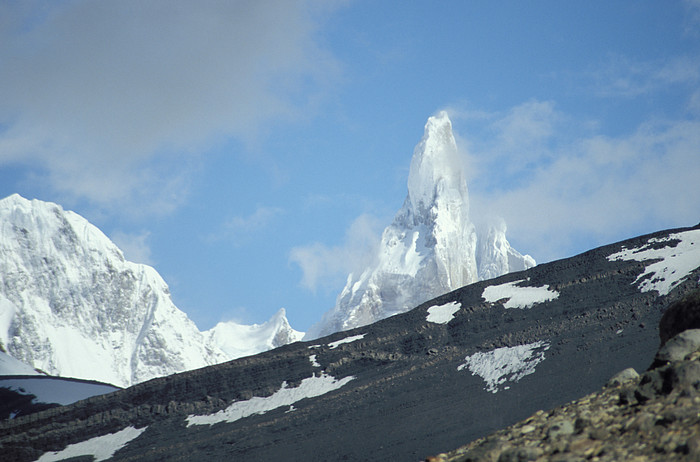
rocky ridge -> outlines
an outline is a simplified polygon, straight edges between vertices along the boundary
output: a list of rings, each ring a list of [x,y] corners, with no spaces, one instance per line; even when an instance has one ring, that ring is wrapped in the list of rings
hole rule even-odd
[[[112,460],[190,460],[195,457],[211,460],[419,460],[527,419],[540,409],[552,409],[600,389],[613,374],[626,368],[646,369],[659,348],[657,326],[667,306],[698,289],[700,278],[700,227],[663,231],[594,249],[581,255],[469,285],[422,304],[412,310],[351,331],[339,333],[311,342],[299,342],[246,358],[141,383],[124,390],[0,422],[0,451],[4,460],[30,461],[53,453],[92,456],[97,443],[124,434],[130,441],[115,447]]]
[[[661,346],[648,370],[640,376],[633,368],[626,369],[612,377],[604,389],[549,411],[538,411],[530,417],[516,424],[450,452],[427,458],[428,462],[513,461],[547,461],[576,462],[588,460],[605,462],[622,460],[639,461],[700,460],[700,329],[695,328],[700,314],[700,290],[669,306],[660,322]]]

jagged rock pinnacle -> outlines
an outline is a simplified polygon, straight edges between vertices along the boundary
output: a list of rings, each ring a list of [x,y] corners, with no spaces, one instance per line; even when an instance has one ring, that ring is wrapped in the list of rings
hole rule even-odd
[[[443,111],[428,119],[422,138],[414,150],[407,183],[408,191],[406,199],[390,225],[384,230],[375,265],[358,274],[349,274],[346,286],[338,297],[335,308],[326,313],[321,321],[310,329],[306,338],[312,338],[364,325],[406,311],[431,298],[486,277],[494,277],[511,271],[525,269],[535,264],[531,257],[523,256],[510,247],[505,237],[505,224],[487,228],[481,237],[470,219],[468,190],[460,157],[447,113]]]

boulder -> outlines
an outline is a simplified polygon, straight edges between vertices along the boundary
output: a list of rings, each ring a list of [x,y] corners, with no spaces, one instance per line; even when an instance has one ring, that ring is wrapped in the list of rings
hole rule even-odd
[[[624,383],[629,381],[638,379],[639,375],[634,368],[628,368],[616,374],[607,382],[606,386],[611,387],[619,386]]]
[[[667,341],[684,331],[688,329],[700,329],[700,290],[695,290],[680,300],[670,305],[665,311],[659,323],[659,334],[661,342],[661,346],[665,345]]]

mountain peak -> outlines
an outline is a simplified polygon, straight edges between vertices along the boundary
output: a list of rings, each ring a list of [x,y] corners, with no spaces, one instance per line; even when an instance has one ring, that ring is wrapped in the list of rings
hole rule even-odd
[[[0,199],[0,202],[29,202],[29,200],[24,198],[20,194],[16,193],[14,193],[2,199]]]
[[[358,274],[351,274],[333,309],[326,313],[321,321],[309,330],[306,338],[314,338],[334,332],[361,326],[406,311],[431,298],[479,280],[481,275],[492,277],[534,266],[534,260],[528,256],[523,256],[510,247],[505,237],[505,223],[484,232],[482,237],[476,229],[469,216],[468,190],[460,156],[452,130],[452,124],[446,112],[442,111],[428,119],[422,137],[413,152],[407,185],[408,193],[403,206],[396,215],[393,222],[384,230],[376,263]]]
[[[227,338],[224,345],[212,342],[210,332],[200,332],[192,321],[173,304],[167,285],[153,267],[127,261],[117,246],[96,227],[74,212],[64,210],[57,204],[35,200],[29,201],[16,194],[0,200],[0,253],[5,256],[0,262],[0,341],[9,356],[54,375],[98,380],[125,386],[160,376],[213,364],[278,346],[298,339],[302,334],[290,328],[283,308],[269,321],[259,326],[235,326],[259,349],[237,348]]]
[[[422,138],[415,148],[411,162],[408,180],[408,197],[415,210],[422,210],[431,207],[438,196],[446,194],[463,205],[468,206],[467,188],[450,119],[445,111],[441,111],[438,115],[430,117],[425,125],[424,134]]]

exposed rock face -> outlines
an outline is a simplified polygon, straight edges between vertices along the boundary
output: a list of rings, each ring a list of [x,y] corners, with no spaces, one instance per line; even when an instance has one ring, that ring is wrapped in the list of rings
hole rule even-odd
[[[675,460],[700,461],[700,329],[682,330],[667,341],[659,350],[650,369],[640,376],[629,368],[611,379],[609,386],[602,390],[550,411],[539,411],[526,420],[450,452],[427,458],[429,462],[506,461],[569,461],[598,460],[602,461],[641,460],[660,461]],[[683,323],[691,327],[700,307],[696,304],[700,291],[696,291],[675,304],[670,315],[664,315],[660,325],[667,326],[668,316],[672,316],[678,330]],[[669,336],[663,326],[659,336]]]
[[[522,255],[511,247],[506,238],[506,224],[501,220],[477,230],[470,217],[468,191],[450,120],[445,111],[428,119],[423,137],[414,150],[408,178],[408,193],[403,205],[390,225],[384,230],[375,265],[367,268],[362,273],[349,275],[346,285],[338,297],[335,308],[326,313],[321,321],[307,332],[306,338],[311,339],[332,333],[365,325],[408,310],[429,299],[476,281],[493,278],[509,272],[525,270],[535,265],[534,259],[527,255]]]
[[[600,389],[613,375],[626,368],[646,370],[659,347],[657,326],[666,307],[698,288],[700,258],[691,263],[678,252],[695,248],[698,228],[656,233],[595,249],[578,256],[465,286],[403,313],[357,329],[306,343],[295,343],[254,356],[141,383],[127,389],[0,423],[0,447],[4,460],[32,461],[48,451],[62,451],[79,446],[89,458],[97,443],[125,435],[131,438],[115,450],[114,459],[147,461],[204,458],[215,460],[418,460],[478,438],[532,416],[531,421],[518,424],[518,431],[485,440],[502,449],[485,460],[524,460],[535,457],[578,456],[625,459],[615,448],[619,441],[639,441],[638,431],[643,431],[645,450],[661,451],[657,461],[691,453],[698,420],[698,408],[686,413],[688,399],[695,404],[695,394],[684,395],[686,384],[696,388],[694,355],[659,367],[673,367],[674,373],[660,372],[646,393],[646,377],[603,390],[602,398],[580,398]],[[615,256],[641,257],[636,250],[652,242],[656,258],[640,260]],[[617,417],[639,421],[627,427]],[[637,389],[646,394],[639,401]],[[577,398],[578,402],[556,408]]]
[[[660,321],[659,332],[662,346],[671,338],[683,331],[689,329],[696,329],[700,328],[700,292],[696,292],[668,307]]]

